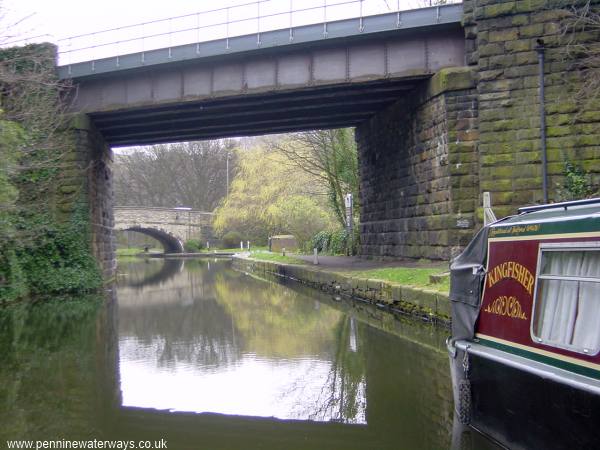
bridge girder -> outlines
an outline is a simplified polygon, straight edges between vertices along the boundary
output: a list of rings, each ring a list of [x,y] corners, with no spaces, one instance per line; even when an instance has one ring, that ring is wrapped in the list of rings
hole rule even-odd
[[[396,14],[386,14],[365,19],[364,27],[355,29],[353,21],[332,26],[326,36],[311,25],[303,31],[295,28],[296,38],[292,41],[274,30],[272,42],[262,33],[263,45],[254,48],[255,36],[244,36],[221,47],[218,41],[210,42],[210,52],[194,45],[154,53],[151,61],[141,53],[59,67],[62,78],[72,78],[74,84],[71,111],[88,113],[107,143],[113,146],[145,145],[168,142],[199,140],[357,126],[400,99],[411,95],[426,80],[442,68],[463,66],[465,62],[464,32],[460,23],[462,12],[460,4],[404,12],[400,23]]]

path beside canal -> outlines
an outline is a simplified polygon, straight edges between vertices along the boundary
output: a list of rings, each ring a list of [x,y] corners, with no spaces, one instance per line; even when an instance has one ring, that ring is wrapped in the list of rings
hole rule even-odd
[[[234,268],[264,278],[282,278],[296,281],[333,294],[348,296],[369,302],[394,311],[412,315],[429,320],[446,323],[450,323],[450,305],[447,289],[444,284],[432,283],[426,286],[417,286],[381,279],[368,273],[377,273],[376,269],[385,269],[404,268],[413,269],[432,268],[439,269],[440,273],[444,272],[444,264],[410,260],[396,261],[379,261],[343,256],[319,256],[317,265],[313,265],[313,256],[305,255],[293,255],[297,259],[301,260],[306,264],[294,264],[285,262],[260,260],[247,254],[238,254],[233,259]]]

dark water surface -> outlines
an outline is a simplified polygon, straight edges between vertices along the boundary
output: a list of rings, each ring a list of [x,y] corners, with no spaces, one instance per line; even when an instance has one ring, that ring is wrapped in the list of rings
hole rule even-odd
[[[107,303],[90,297],[0,309],[0,448],[13,439],[45,440],[78,439],[166,440],[170,449],[365,449],[448,449],[452,448],[453,409],[447,357],[443,342],[449,330],[394,317],[368,306],[335,299],[312,290],[260,280],[231,269],[228,260],[158,260],[150,259],[119,263],[121,276]],[[471,448],[489,448],[477,435],[467,437]]]

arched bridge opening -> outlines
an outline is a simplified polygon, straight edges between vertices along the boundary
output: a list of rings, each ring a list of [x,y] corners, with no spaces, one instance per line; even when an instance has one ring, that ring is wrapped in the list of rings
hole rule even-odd
[[[153,228],[149,228],[137,226],[132,226],[127,228],[123,229],[123,231],[132,231],[141,233],[151,237],[157,240],[163,247],[165,253],[184,253],[184,243],[179,239],[175,236],[165,231],[159,229]]]
[[[151,237],[160,242],[166,253],[184,253],[184,243],[189,240],[198,240],[203,241],[212,238],[212,213],[184,208],[143,207],[133,206],[125,207],[119,206],[113,208],[114,226],[114,231],[135,231]]]

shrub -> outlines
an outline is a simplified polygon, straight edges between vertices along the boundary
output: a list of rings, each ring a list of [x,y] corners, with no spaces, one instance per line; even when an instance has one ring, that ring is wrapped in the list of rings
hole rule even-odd
[[[597,193],[592,183],[592,179],[590,174],[582,169],[580,166],[575,164],[570,161],[566,161],[564,167],[563,173],[564,177],[564,181],[563,185],[557,185],[557,199],[561,201],[584,199],[586,198],[593,197]]]
[[[309,242],[309,248],[304,249],[311,252],[314,247],[321,253],[326,253],[336,255],[357,254],[357,250],[359,245],[359,234],[356,229],[354,233],[354,238],[351,244],[349,237],[349,232],[345,229],[337,229],[339,230],[327,231],[322,231],[313,236],[313,237]],[[349,247],[352,243],[352,248]]]
[[[242,236],[239,232],[235,231],[229,231],[223,236],[222,240],[222,244],[224,248],[235,248],[239,247],[240,243],[243,239],[242,240]]]
[[[44,215],[32,213],[26,217],[21,217],[20,229],[35,230],[37,234],[31,241],[23,243],[16,249],[16,253],[29,287],[30,293],[37,296],[55,295],[61,293],[78,293],[94,291],[102,286],[102,279],[96,262],[89,249],[89,224],[87,214],[87,209],[82,205],[78,205],[69,223],[64,225],[58,225],[51,219]]]
[[[191,240],[187,240],[184,244],[184,248],[186,252],[193,253],[198,252],[204,248],[203,244],[200,240],[194,239],[189,239]]]
[[[330,230],[322,231],[314,235],[305,246],[304,250],[312,253],[313,249],[317,248],[318,252],[334,255],[344,255],[349,254],[354,255],[358,253],[360,242],[360,235],[359,230],[355,227],[353,241],[351,243],[349,239],[349,234],[346,229]]]
[[[329,245],[330,235],[331,231],[320,231],[312,237],[307,246],[306,251],[311,252],[315,247],[320,252],[325,253],[328,251]]]

